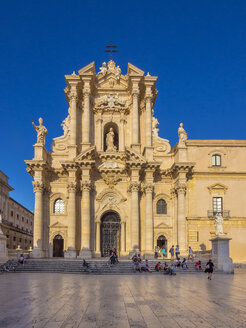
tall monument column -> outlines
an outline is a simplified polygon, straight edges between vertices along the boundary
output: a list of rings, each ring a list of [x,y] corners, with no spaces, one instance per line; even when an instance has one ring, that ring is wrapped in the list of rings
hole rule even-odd
[[[177,196],[177,239],[181,254],[182,253],[186,252],[187,248],[186,241],[186,226],[185,207],[185,200],[186,184],[184,183],[179,183],[176,188]]]
[[[146,105],[145,128],[145,133],[146,147],[152,147],[152,95],[150,94],[149,93],[147,97],[146,95]]]
[[[34,220],[34,224],[33,245],[33,250],[30,256],[34,258],[41,258],[44,256],[43,251],[43,239],[44,235],[43,230],[43,198],[44,186],[42,182],[43,181],[33,181],[33,187],[35,195],[35,205]]]
[[[90,197],[91,185],[89,181],[83,181],[82,179],[81,186],[82,193],[81,212],[81,248],[80,255],[78,255],[82,258],[90,258],[91,256],[90,236],[91,232],[90,225]]]
[[[68,183],[68,187],[67,185],[69,197],[68,202],[68,206],[69,220],[68,229],[67,250],[64,254],[65,259],[66,258],[76,258],[76,207],[76,199],[77,185],[75,181]]]
[[[130,186],[131,194],[131,248],[133,252],[135,252],[139,250],[139,183],[137,182],[132,182]]]
[[[145,199],[146,204],[145,219],[145,257],[153,257],[153,249],[154,245],[153,240],[154,227],[153,220],[153,185],[151,184],[146,184],[145,187],[146,201]]]
[[[84,101],[82,121],[82,152],[90,147],[90,99],[91,91],[90,84],[91,78],[89,77],[87,78],[83,78],[84,83],[83,94]]]

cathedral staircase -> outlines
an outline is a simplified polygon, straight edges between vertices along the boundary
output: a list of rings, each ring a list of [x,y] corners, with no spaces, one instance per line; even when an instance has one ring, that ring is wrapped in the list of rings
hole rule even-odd
[[[49,272],[66,273],[89,274],[91,273],[96,274],[114,274],[118,275],[129,274],[138,274],[140,272],[134,273],[132,261],[128,260],[120,260],[118,264],[111,266],[107,260],[97,259],[88,260],[90,271],[90,273],[82,267],[82,260],[53,259],[29,259],[25,261],[25,265],[20,265],[16,268],[16,272]],[[199,273],[204,272],[205,264],[207,264],[202,262],[203,271],[199,272],[195,271],[195,261],[193,262],[189,261],[187,271],[180,268],[175,269],[176,274]],[[150,269],[152,273],[156,274],[160,274],[160,272],[155,272],[154,269],[155,264],[159,261],[162,265],[165,262],[170,263],[170,260],[161,260],[149,260]],[[148,274],[148,272],[144,272],[141,274]]]

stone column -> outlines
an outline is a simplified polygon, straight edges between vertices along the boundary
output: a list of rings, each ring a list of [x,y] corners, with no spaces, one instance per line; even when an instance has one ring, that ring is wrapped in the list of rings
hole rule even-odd
[[[81,210],[81,239],[81,248],[80,255],[78,255],[82,258],[91,258],[90,239],[90,232],[91,234],[90,227],[90,193],[91,187],[90,182],[86,181],[82,181],[81,184],[82,195]]]
[[[126,242],[125,227],[125,222],[122,222],[121,225],[121,251],[122,255],[124,255],[126,251]]]
[[[146,196],[145,203],[145,230],[145,257],[153,257],[153,246],[154,248],[153,239],[154,230],[153,217],[153,185],[151,184],[146,184],[145,187],[145,192]]]
[[[184,183],[179,183],[177,187],[176,186],[177,198],[177,237],[178,243],[180,250],[181,253],[185,253],[187,251],[186,238],[186,226],[185,207],[185,200],[186,184]]]
[[[42,258],[43,256],[43,196],[44,186],[42,182],[40,181],[34,181],[33,183],[33,187],[35,195],[35,206],[34,221],[33,242],[33,250],[31,254],[29,255],[33,258]]]
[[[100,112],[99,115],[97,122],[98,122],[98,150],[101,151],[103,150],[103,145],[102,130],[102,116]]]
[[[138,151],[139,152],[140,151],[139,138],[139,89],[138,84],[136,84],[134,83],[132,94],[133,101],[132,108],[132,147]]]
[[[130,186],[131,194],[131,247],[133,252],[135,252],[139,251],[139,183],[137,182],[132,182]]]
[[[124,115],[125,114],[121,113],[120,124],[120,128],[119,143],[119,151],[124,151],[125,147],[125,133],[124,128],[125,120]]]
[[[91,93],[90,86],[90,80],[85,80],[84,83],[83,95],[84,99],[83,118],[82,138],[82,150],[85,150],[89,148],[90,146],[90,91]]]
[[[147,96],[146,97],[146,104],[145,121],[145,133],[146,147],[152,147],[152,97],[153,96],[149,95]]]
[[[70,112],[71,118],[70,133],[70,141],[69,152],[71,157],[75,157],[77,154],[77,91],[76,86],[72,85],[70,93]]]
[[[68,203],[68,232],[67,245],[67,249],[64,253],[64,257],[67,258],[76,258],[76,198],[77,186],[75,182],[70,182],[67,187],[69,196]]]
[[[96,223],[96,254],[100,256],[100,223],[98,220]]]

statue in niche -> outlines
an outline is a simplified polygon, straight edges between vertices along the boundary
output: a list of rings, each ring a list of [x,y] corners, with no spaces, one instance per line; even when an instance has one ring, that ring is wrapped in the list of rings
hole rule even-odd
[[[223,230],[223,225],[224,221],[223,217],[220,213],[216,213],[215,218],[214,216],[215,231],[215,235],[217,236],[224,235]]]
[[[102,73],[103,76],[105,76],[107,72],[107,66],[106,62],[103,62],[102,65],[103,66],[99,68],[100,70],[99,74],[100,73]]]
[[[32,124],[33,126],[37,132],[37,144],[43,144],[41,145],[45,146],[45,137],[47,133],[48,132],[46,128],[43,124],[43,120],[40,116],[39,121],[39,126],[36,126],[33,121]]]
[[[187,139],[187,134],[183,127],[183,123],[180,123],[180,126],[178,130],[179,141],[179,145],[184,146],[185,146],[185,142]]]
[[[116,147],[114,145],[114,132],[112,126],[109,131],[106,135],[106,143],[107,149],[106,147],[106,152],[115,151],[116,151]]]

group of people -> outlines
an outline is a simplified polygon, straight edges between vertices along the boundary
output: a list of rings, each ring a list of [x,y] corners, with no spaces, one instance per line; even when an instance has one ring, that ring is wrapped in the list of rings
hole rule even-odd
[[[176,261],[179,257],[180,253],[179,249],[179,245],[176,245],[176,249],[173,244],[169,251],[170,255],[171,255],[171,259],[174,259],[174,255],[176,257]],[[189,246],[188,255],[188,260],[192,260],[192,262],[194,258],[193,251],[191,247],[192,246]]]
[[[169,263],[165,262],[162,265],[160,261],[155,264],[154,270],[158,272],[162,272],[166,274],[176,275],[175,274],[175,268],[179,268],[185,270],[189,269],[188,268],[188,262],[186,258],[185,258],[181,261],[179,257],[177,255],[175,262],[171,262]],[[147,259],[143,262],[141,258],[141,254],[139,254],[135,253],[132,258],[134,272],[139,271],[139,272],[146,271],[151,272],[150,266],[148,261]],[[211,280],[212,275],[214,267],[214,265],[211,259],[207,262],[205,269],[205,272],[208,273],[208,279]],[[195,263],[195,267],[196,271],[202,271],[202,265],[201,260],[197,260]],[[188,260],[191,260],[193,263],[193,258],[194,260],[192,249],[189,253]]]

